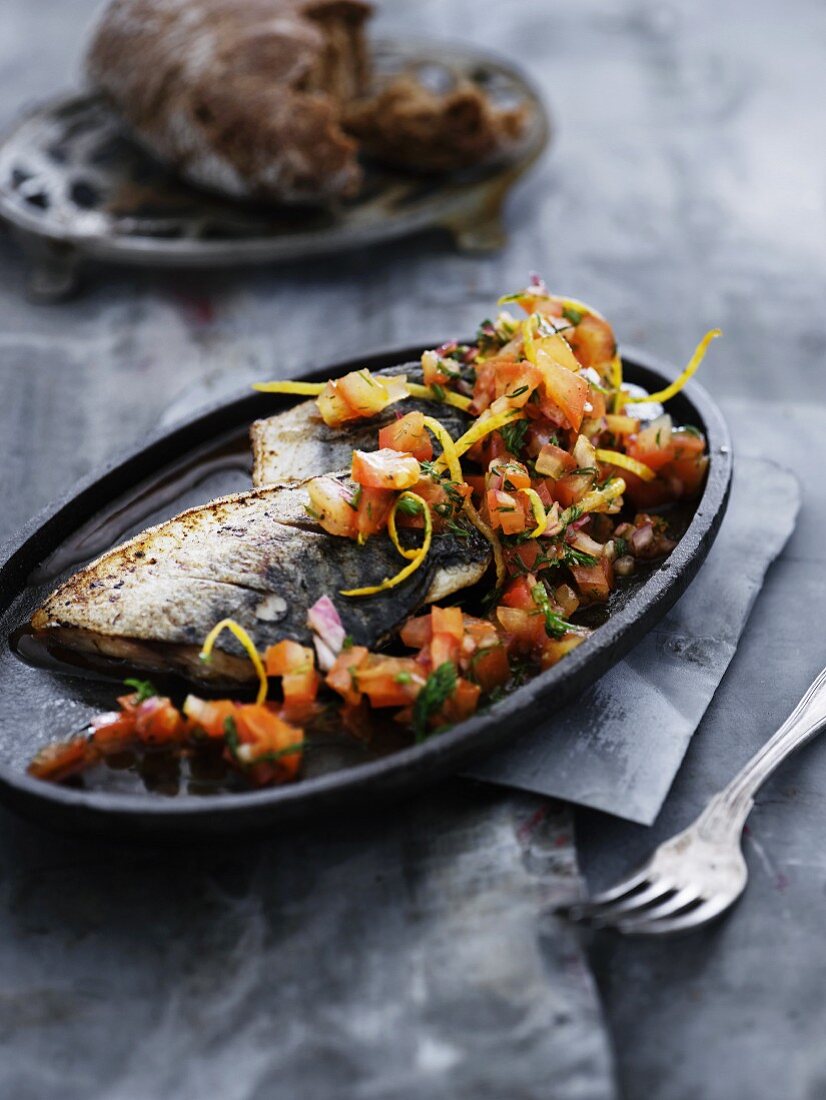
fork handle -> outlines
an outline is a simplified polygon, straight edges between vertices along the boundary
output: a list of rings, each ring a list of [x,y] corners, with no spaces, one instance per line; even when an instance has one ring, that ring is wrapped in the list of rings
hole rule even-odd
[[[826,668],[812,683],[792,713],[776,732],[746,764],[728,785],[712,799],[706,811],[701,816],[707,829],[727,824],[741,830],[752,808],[757,791],[785,759],[820,732],[826,725]]]

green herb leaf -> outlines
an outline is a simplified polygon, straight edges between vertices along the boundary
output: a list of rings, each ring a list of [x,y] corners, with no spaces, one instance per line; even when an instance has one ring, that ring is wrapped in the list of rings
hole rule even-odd
[[[523,385],[512,392],[505,395],[508,398],[514,398],[520,396],[528,391],[528,385]]]
[[[405,685],[411,683],[413,680],[411,673],[403,670],[396,675],[394,679],[397,684]]]
[[[124,680],[124,685],[132,688],[137,695],[139,703],[158,695],[159,693],[152,683],[148,680],[142,680],[134,678]]]
[[[414,516],[420,514],[422,510],[422,505],[416,500],[409,497],[401,497],[398,501],[396,508],[398,514],[409,516]]]
[[[416,698],[413,709],[413,725],[416,741],[423,741],[429,734],[428,726],[431,718],[439,712],[446,701],[455,691],[457,684],[457,675],[455,666],[450,662],[445,662],[432,672]]]
[[[509,452],[518,458],[524,446],[529,423],[526,419],[508,422],[499,429],[500,434],[506,447]]]
[[[584,312],[571,307],[564,307],[562,312],[564,317],[575,326],[579,324],[585,315]]]
[[[352,648],[354,644],[354,640],[352,636],[348,634],[344,638],[342,644],[342,650],[348,650]]]
[[[545,617],[546,631],[551,638],[559,639],[575,627],[566,621],[551,608],[546,589],[542,583],[538,583],[530,591],[535,604]]]

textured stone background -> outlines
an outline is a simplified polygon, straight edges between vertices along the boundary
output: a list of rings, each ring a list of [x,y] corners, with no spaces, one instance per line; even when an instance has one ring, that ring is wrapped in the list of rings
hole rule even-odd
[[[557,117],[554,153],[514,196],[508,210],[509,247],[490,259],[457,257],[436,234],[388,248],[272,271],[184,278],[99,270],[77,301],[49,308],[29,306],[22,298],[23,268],[12,244],[0,239],[0,384],[2,388],[2,534],[8,533],[79,476],[151,427],[258,376],[282,374],[361,350],[466,331],[488,312],[495,295],[539,269],[551,284],[596,302],[614,319],[621,339],[673,360],[686,357],[700,332],[717,323],[726,331],[703,380],[725,406],[740,450],[777,456],[798,470],[806,488],[800,524],[769,581],[666,807],[651,831],[581,814],[581,851],[592,884],[601,886],[696,810],[785,716],[826,658],[824,435],[826,160],[824,125],[826,8],[820,0],[669,3],[529,0],[395,2],[384,5],[382,29],[473,41],[517,56],[541,84]],[[250,1049],[261,1052],[251,963],[290,912],[253,906],[204,896],[197,860],[167,862],[156,854],[97,857],[67,841],[53,842],[4,814],[0,908],[6,980],[1,991],[4,1093],[22,1098],[61,1095],[163,1096],[204,1090],[202,1046],[187,1046],[180,1036],[248,1036]],[[747,851],[753,882],[731,919],[701,935],[666,945],[595,939],[591,953],[614,1040],[622,1095],[670,1100],[822,1097],[826,1089],[823,916],[826,887],[826,743],[814,743],[767,787],[750,821]],[[84,0],[6,0],[0,8],[0,124],[10,121],[21,106],[71,83],[92,5]],[[272,1095],[272,1065],[257,1078],[247,1055],[222,1066],[223,1096]],[[249,874],[232,858],[220,898],[249,898]],[[190,1058],[192,1078],[132,1075],[155,1059],[159,1067]],[[390,918],[380,904],[356,934],[366,936]],[[605,1052],[592,1051],[591,1095],[597,1096]],[[279,869],[266,856],[256,872],[267,884]],[[560,1096],[558,1080],[549,1073],[539,1095]],[[280,889],[307,892],[308,882],[289,882]],[[492,1087],[490,1096],[535,1094]],[[182,992],[165,989],[164,974],[172,974]]]

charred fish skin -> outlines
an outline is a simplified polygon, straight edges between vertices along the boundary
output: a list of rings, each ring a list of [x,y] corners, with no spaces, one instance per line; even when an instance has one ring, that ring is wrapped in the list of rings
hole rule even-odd
[[[364,598],[343,598],[340,590],[376,584],[397,572],[404,564],[386,534],[369,539],[363,547],[351,540],[333,537],[320,530],[306,513],[306,487],[292,483],[235,494],[189,510],[141,534],[98,558],[64,582],[33,616],[32,627],[45,638],[84,652],[122,658],[136,668],[172,667],[192,680],[242,684],[254,678],[254,671],[237,641],[225,632],[218,641],[215,658],[207,665],[197,659],[203,639],[219,619],[233,618],[247,630],[260,652],[286,637],[308,643],[307,610],[324,593],[334,599],[345,628],[355,643],[374,647],[393,635],[409,615],[431,598],[441,599],[480,580],[490,561],[490,549],[485,539],[462,518],[457,529],[435,533],[431,550],[422,566],[398,587]]]
[[[415,410],[437,418],[453,438],[457,438],[467,429],[468,417],[455,407],[434,401],[409,399],[390,406],[375,417],[334,428],[328,427],[321,418],[314,400],[303,401],[284,411],[254,422],[249,430],[253,458],[252,485],[261,486],[305,479],[350,467],[353,449],[372,451],[378,449],[378,431],[401,415]],[[411,382],[420,382],[423,377],[419,363],[412,362],[378,372],[378,374],[405,374]],[[434,440],[434,452],[437,456],[442,450]]]

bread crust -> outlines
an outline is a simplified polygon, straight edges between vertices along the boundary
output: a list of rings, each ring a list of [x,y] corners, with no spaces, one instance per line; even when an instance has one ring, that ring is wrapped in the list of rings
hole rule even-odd
[[[160,0],[113,0],[101,19],[88,52],[86,71],[93,84],[106,93],[141,143],[192,183],[237,198],[257,198],[292,203],[318,202],[356,193],[361,180],[355,141],[343,132],[339,121],[348,101],[363,94],[368,76],[362,27],[372,8],[362,0]]]

